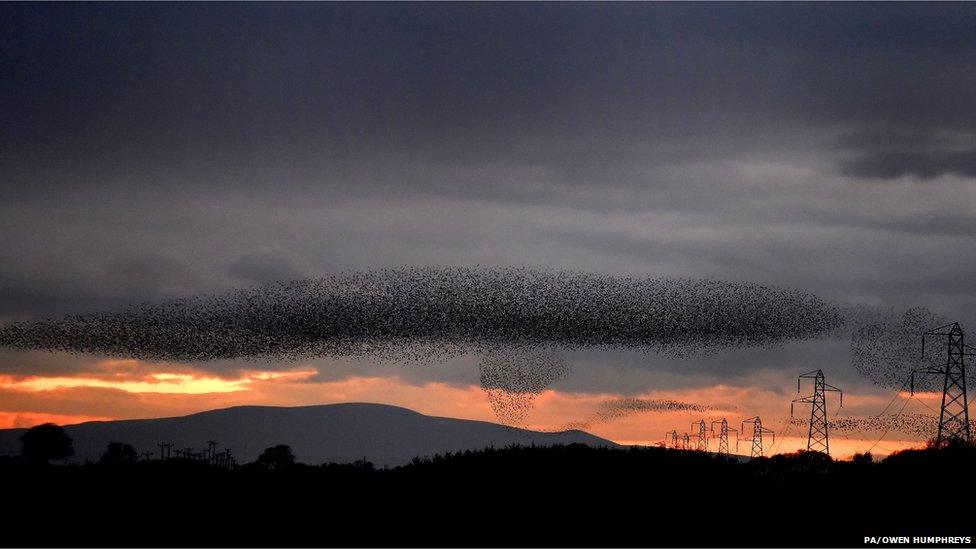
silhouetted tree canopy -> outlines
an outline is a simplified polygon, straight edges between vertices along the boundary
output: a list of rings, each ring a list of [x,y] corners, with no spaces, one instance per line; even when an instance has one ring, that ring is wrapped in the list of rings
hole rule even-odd
[[[133,463],[137,461],[138,456],[136,451],[131,445],[119,442],[110,442],[106,450],[100,458],[98,463],[112,465],[116,464]]]
[[[865,495],[884,501],[903,501],[905,491],[944,485],[947,472],[966,471],[976,460],[976,446],[902,451],[876,461],[835,461],[818,452],[801,452],[756,459],[656,448],[596,448],[584,445],[516,446],[454,452],[419,458],[413,464],[373,469],[366,460],[313,466],[298,464],[273,472],[256,462],[228,471],[190,460],[141,461],[129,467],[106,467],[95,464],[73,467],[34,467],[20,459],[0,459],[0,478],[13,503],[5,508],[4,523],[20,525],[54,502],[83,497],[85,502],[60,516],[55,528],[42,516],[43,528],[6,528],[1,545],[73,547],[84,541],[89,545],[115,547],[152,543],[179,547],[187,541],[187,529],[162,527],[145,539],[145,520],[175,510],[185,510],[177,520],[195,527],[192,542],[204,546],[322,546],[322,516],[329,517],[328,543],[335,545],[366,546],[470,546],[472,530],[433,529],[443,535],[435,538],[415,526],[429,520],[432,508],[456,524],[513,510],[516,517],[551,509],[596,524],[639,524],[647,519],[647,506],[617,504],[637,492],[656,505],[655,521],[667,519],[664,537],[654,537],[652,546],[747,547],[797,546],[797,526],[806,506],[827,510],[822,527],[803,530],[800,546],[847,547],[861,541],[867,529],[898,532],[902,528],[969,536],[972,529],[964,518],[957,520],[958,530],[948,529],[944,506],[891,505],[882,513],[866,511]],[[519,534],[519,544],[533,546],[647,546],[645,530],[629,529],[619,536],[605,528],[531,528]],[[704,528],[699,513],[689,513],[717,486],[763,520],[762,532],[742,527],[742,513],[715,513]],[[214,519],[230,524],[240,521],[240,506],[216,505],[192,513],[209,494],[228,502],[247,502],[268,527],[213,529]],[[955,509],[966,509],[976,488],[976,476],[961,474],[938,497]],[[486,528],[478,532],[478,541],[500,546],[511,545],[511,530]],[[383,528],[361,528],[363,502],[379,502],[374,515]],[[122,524],[116,528],[91,528],[108,516]],[[287,447],[268,448],[265,460],[288,453]],[[329,493],[312,507],[306,504],[309,493]],[[474,498],[463,499],[469,486],[485,487]],[[529,487],[547,498],[526,498],[521,487]],[[789,503],[802,493],[803,505]]]
[[[45,461],[66,459],[74,454],[72,440],[62,427],[52,423],[46,423],[32,428],[19,438],[22,443],[21,455],[30,460]]]
[[[296,460],[290,446],[282,444],[272,447],[266,448],[257,459],[256,463],[268,469],[274,470],[289,467],[295,465]]]

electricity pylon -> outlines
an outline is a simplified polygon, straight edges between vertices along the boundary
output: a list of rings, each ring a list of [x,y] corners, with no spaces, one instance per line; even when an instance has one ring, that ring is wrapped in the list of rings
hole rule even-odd
[[[687,432],[683,434],[682,443],[682,449],[684,450],[688,450],[690,445],[690,436]]]
[[[721,455],[729,455],[730,453],[728,439],[729,431],[735,432],[738,439],[738,431],[733,429],[729,429],[727,419],[723,417],[721,421],[711,421],[711,429],[712,437],[715,437],[714,427],[716,423],[720,423],[720,429],[718,437],[719,439],[719,446],[718,453]]]
[[[697,442],[696,451],[707,451],[707,446],[706,425],[704,420],[700,420],[699,422],[691,423],[692,427],[697,427],[698,431],[696,444]]]
[[[752,442],[750,456],[754,458],[757,457],[763,457],[764,451],[763,434],[770,434],[773,438],[773,445],[775,442],[775,432],[769,429],[763,427],[760,417],[756,416],[742,421],[741,428],[741,433],[745,433],[745,424],[750,423],[753,425],[752,436],[750,437],[737,438],[737,448],[738,446],[738,440],[748,441]]]
[[[665,448],[669,447],[673,449],[678,449],[678,436],[676,430],[671,430],[673,431],[666,433],[665,444]]]
[[[914,373],[939,374],[944,376],[942,400],[936,447],[942,447],[957,440],[972,444],[972,438],[969,421],[965,364],[965,357],[976,355],[976,349],[964,344],[964,333],[957,322],[922,333],[922,355],[924,359],[925,337],[948,337],[947,358],[945,369],[931,367],[915,369],[911,375],[911,394],[914,394]]]
[[[807,450],[821,452],[829,455],[829,441],[826,396],[827,391],[840,392],[840,406],[843,402],[843,394],[842,390],[826,383],[821,369],[798,376],[797,387],[797,393],[800,393],[801,379],[814,379],[814,394],[792,400],[790,417],[793,418],[793,408],[795,403],[811,403],[811,413],[809,426]]]

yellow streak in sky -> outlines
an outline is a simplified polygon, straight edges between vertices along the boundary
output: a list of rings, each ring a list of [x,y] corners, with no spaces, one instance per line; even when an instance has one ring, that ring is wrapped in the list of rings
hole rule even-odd
[[[315,375],[316,371],[293,371],[289,372],[256,372],[239,379],[227,379],[187,374],[161,373],[151,374],[144,380],[109,380],[90,377],[32,377],[20,380],[15,380],[8,377],[0,379],[0,387],[17,390],[32,391],[47,391],[68,388],[86,387],[109,388],[117,389],[133,393],[197,394],[224,393],[250,390],[249,385],[255,381],[265,381],[285,378],[296,380]]]

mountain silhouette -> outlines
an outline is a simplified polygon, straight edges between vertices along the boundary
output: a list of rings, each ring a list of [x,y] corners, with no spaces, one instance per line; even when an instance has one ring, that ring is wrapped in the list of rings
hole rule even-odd
[[[208,440],[218,441],[219,449],[230,448],[240,463],[252,462],[267,447],[283,444],[290,445],[299,462],[314,464],[331,462],[346,463],[365,458],[378,466],[394,466],[408,463],[412,458],[462,450],[470,450],[511,445],[545,445],[583,443],[592,446],[617,447],[612,442],[578,430],[550,433],[515,428],[489,422],[429,416],[402,407],[365,403],[338,404],[295,407],[241,406],[203,412],[180,417],[81,423],[64,427],[74,441],[75,455],[72,462],[97,461],[110,442],[122,442],[132,445],[138,452],[153,451],[158,457],[160,442],[172,442],[174,449],[189,448],[199,451],[205,448]],[[0,429],[0,455],[17,455],[20,451],[19,438],[27,429]]]

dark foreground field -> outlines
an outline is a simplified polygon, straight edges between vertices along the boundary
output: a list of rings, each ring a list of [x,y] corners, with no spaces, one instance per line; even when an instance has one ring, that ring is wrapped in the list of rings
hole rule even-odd
[[[251,466],[228,471],[193,462],[148,462],[124,465],[44,466],[0,459],[3,545],[168,546],[684,546],[864,546],[864,536],[976,536],[976,527],[969,503],[976,486],[971,470],[976,454],[971,448],[901,453],[882,462],[831,462],[819,454],[761,459],[743,463],[699,453],[649,449],[613,450],[574,445],[561,447],[513,448],[451,455],[388,470],[374,470],[368,465],[295,466],[278,471]]]

